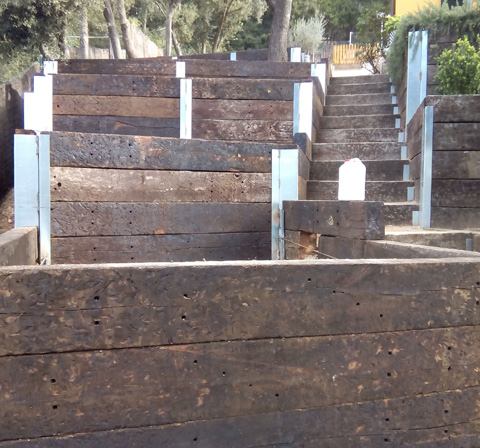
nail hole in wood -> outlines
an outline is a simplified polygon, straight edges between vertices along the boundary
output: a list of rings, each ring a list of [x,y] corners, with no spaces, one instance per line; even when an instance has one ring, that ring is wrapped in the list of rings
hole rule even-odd
[[[390,351],[389,350],[388,355],[392,355],[392,351]]]
[[[311,278],[308,278],[307,281],[310,282],[311,282]]]
[[[276,392],[275,397],[278,398],[279,396],[278,392],[277,394]]]
[[[196,360],[194,360],[193,363],[196,364],[199,362]]]
[[[99,296],[95,296],[94,299],[95,301],[99,301],[100,299],[100,297]]]
[[[389,418],[385,418],[385,421],[388,422],[391,420]]]
[[[388,377],[391,377],[392,374],[389,372],[387,374]]]
[[[56,379],[54,378],[52,378],[51,381],[52,384],[56,383]]]
[[[181,320],[186,320],[186,316],[184,315],[183,314],[181,318],[183,319]]]
[[[449,346],[448,345],[447,350],[451,350],[452,348],[453,347]]]
[[[53,405],[52,407],[55,411],[58,407],[57,405]]]
[[[61,184],[63,183],[59,182],[57,183],[58,187],[61,187],[63,185]]]
[[[360,306],[360,302],[358,302],[357,301],[356,306]]]
[[[449,410],[444,410],[444,413],[447,414],[449,413]]]
[[[100,323],[100,321],[99,320],[95,320],[94,324],[97,325],[101,324]]]
[[[382,318],[383,316],[383,314],[380,314],[379,317]]]

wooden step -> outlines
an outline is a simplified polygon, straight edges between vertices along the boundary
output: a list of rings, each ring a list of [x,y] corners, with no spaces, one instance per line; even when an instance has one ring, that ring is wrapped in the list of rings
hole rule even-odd
[[[363,160],[399,160],[401,157],[401,148],[404,143],[395,143],[387,142],[375,143],[370,142],[366,143],[315,143],[312,147],[313,160],[343,160],[357,157]]]
[[[415,244],[461,250],[467,250],[466,240],[470,238],[471,239],[476,232],[456,230],[434,229],[422,229],[418,227],[409,226],[409,227],[402,226],[390,227],[385,230],[385,240],[400,242],[410,244]]]
[[[402,160],[387,160],[373,161],[367,160],[363,162],[366,168],[367,181],[403,181],[403,167],[409,163]],[[310,180],[330,180],[337,181],[338,179],[340,166],[345,162],[342,161],[313,161],[310,165]]]
[[[386,104],[370,105],[356,105],[340,106],[328,105],[324,107],[324,116],[341,116],[364,115],[378,115],[393,114],[395,106],[391,102]]]
[[[418,211],[418,204],[412,201],[413,202],[384,202],[384,217],[385,225],[408,226],[412,225],[412,217],[413,211]]]
[[[367,76],[337,77],[330,77],[330,85],[347,84],[351,84],[374,83],[390,83],[389,75],[365,75]]]
[[[395,128],[396,124],[396,119],[401,117],[396,115],[353,115],[351,116],[326,116],[320,117],[319,124],[320,122],[320,129],[353,129],[382,128]]]
[[[393,143],[398,141],[400,129],[390,128],[373,128],[369,129],[319,129],[316,136],[316,143],[346,143],[353,142],[351,143],[370,142],[388,142]]]
[[[414,182],[406,181],[367,181],[366,186],[366,200],[371,201],[396,202],[405,202],[407,199],[407,187],[411,187],[414,186]],[[307,188],[307,199],[312,200],[336,200],[338,196],[338,182],[334,181],[309,181]]]
[[[360,94],[353,95],[349,94],[342,94],[334,95],[331,91],[329,86],[328,94],[326,100],[326,104],[330,106],[333,105],[367,105],[384,104],[388,104],[392,103],[393,94],[389,93],[382,93]]]
[[[385,93],[383,94],[391,93],[391,83],[388,82],[384,83],[372,83],[350,84],[334,84],[329,86],[328,91],[328,95],[354,95],[358,94],[379,93]]]

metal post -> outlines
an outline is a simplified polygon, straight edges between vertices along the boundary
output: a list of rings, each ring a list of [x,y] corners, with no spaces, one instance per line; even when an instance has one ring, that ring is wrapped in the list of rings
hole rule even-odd
[[[184,61],[177,61],[176,64],[176,77],[179,78],[185,78],[186,74],[186,62]]]
[[[425,106],[422,140],[421,167],[420,189],[419,208],[419,226],[423,228],[431,228],[431,207],[432,185],[433,144],[433,106]]]
[[[283,201],[288,200],[299,200],[299,150],[295,149],[275,150],[272,151],[272,227],[271,231],[272,243],[272,260],[281,260],[285,259],[285,254],[284,239],[285,235],[284,218]]]
[[[40,264],[51,264],[51,229],[50,206],[50,134],[40,134],[38,137],[38,207],[39,215],[39,256]]]
[[[299,47],[292,47],[290,50],[290,62],[301,62],[301,48]]]
[[[43,74],[46,75],[57,74],[58,72],[58,61],[44,61],[43,64]]]
[[[316,76],[319,80],[323,90],[324,95],[324,99],[323,100],[325,105],[325,103],[327,92],[327,64],[325,63],[317,63],[311,65],[311,77]]]
[[[14,227],[39,227],[39,222],[38,204],[39,190],[38,147],[38,135],[15,134],[14,137]]]
[[[48,75],[44,76],[35,76],[33,80],[34,92],[26,92],[24,95],[24,129],[33,130],[39,132],[51,132],[53,129],[53,79],[52,75]]]
[[[191,139],[192,137],[192,79],[186,79],[182,78],[180,81],[180,138],[185,139]]]
[[[407,79],[407,91],[406,114],[406,124],[408,124],[414,115],[420,105],[426,97],[427,83],[428,41],[428,31],[416,31],[409,32],[408,43],[408,56]]]
[[[313,84],[311,81],[306,83],[295,83],[294,88],[294,101],[293,124],[293,136],[297,133],[306,133],[311,141],[312,137],[313,106]]]

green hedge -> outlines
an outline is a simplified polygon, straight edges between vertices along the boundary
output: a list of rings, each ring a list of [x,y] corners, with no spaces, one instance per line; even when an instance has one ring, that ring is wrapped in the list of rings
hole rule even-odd
[[[404,69],[404,62],[408,46],[408,32],[414,30],[428,30],[430,38],[434,39],[437,33],[450,33],[456,36],[467,36],[468,40],[473,43],[477,43],[477,36],[480,32],[480,6],[476,5],[469,5],[457,6],[450,9],[446,3],[440,7],[430,5],[424,9],[414,13],[409,13],[404,16],[397,22],[394,37],[387,54],[387,62],[389,74],[395,84],[398,85],[401,81]]]

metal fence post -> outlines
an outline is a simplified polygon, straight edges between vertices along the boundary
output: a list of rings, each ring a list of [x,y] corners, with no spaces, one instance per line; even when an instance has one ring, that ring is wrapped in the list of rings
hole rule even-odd
[[[281,260],[285,259],[285,250],[284,241],[285,235],[284,218],[283,201],[288,200],[295,200],[299,199],[299,149],[286,149],[282,150],[274,149],[272,152],[272,221],[271,233],[272,243],[272,260]]]
[[[311,65],[311,77],[316,76],[319,80],[323,90],[324,95],[323,102],[325,106],[325,104],[327,92],[327,64],[325,63],[317,63]]]
[[[181,78],[180,81],[180,138],[185,139],[192,139],[192,101],[193,103],[192,94],[192,79],[185,79]]]
[[[40,134],[38,137],[38,198],[39,224],[39,259],[41,264],[51,264],[51,227],[50,204],[50,134]]]
[[[184,61],[177,61],[176,64],[176,77],[179,78],[185,78],[186,74],[186,62]]]
[[[302,54],[301,47],[292,47],[290,50],[290,62],[301,62]]]
[[[312,137],[313,106],[313,82],[307,82],[305,83],[295,83],[294,88],[294,101],[293,124],[293,136],[297,133],[306,133],[311,141]]]
[[[432,186],[433,145],[433,128],[434,124],[433,115],[434,110],[432,106],[425,106],[424,117],[422,140],[420,184],[419,209],[419,226],[423,228],[431,228],[431,208]]]
[[[408,55],[407,78],[407,90],[406,113],[406,124],[408,125],[418,108],[425,98],[427,91],[428,45],[428,31],[414,31],[409,33],[408,40]]]
[[[39,190],[38,147],[38,135],[16,134],[14,137],[14,227],[38,227],[39,223],[38,202]]]

